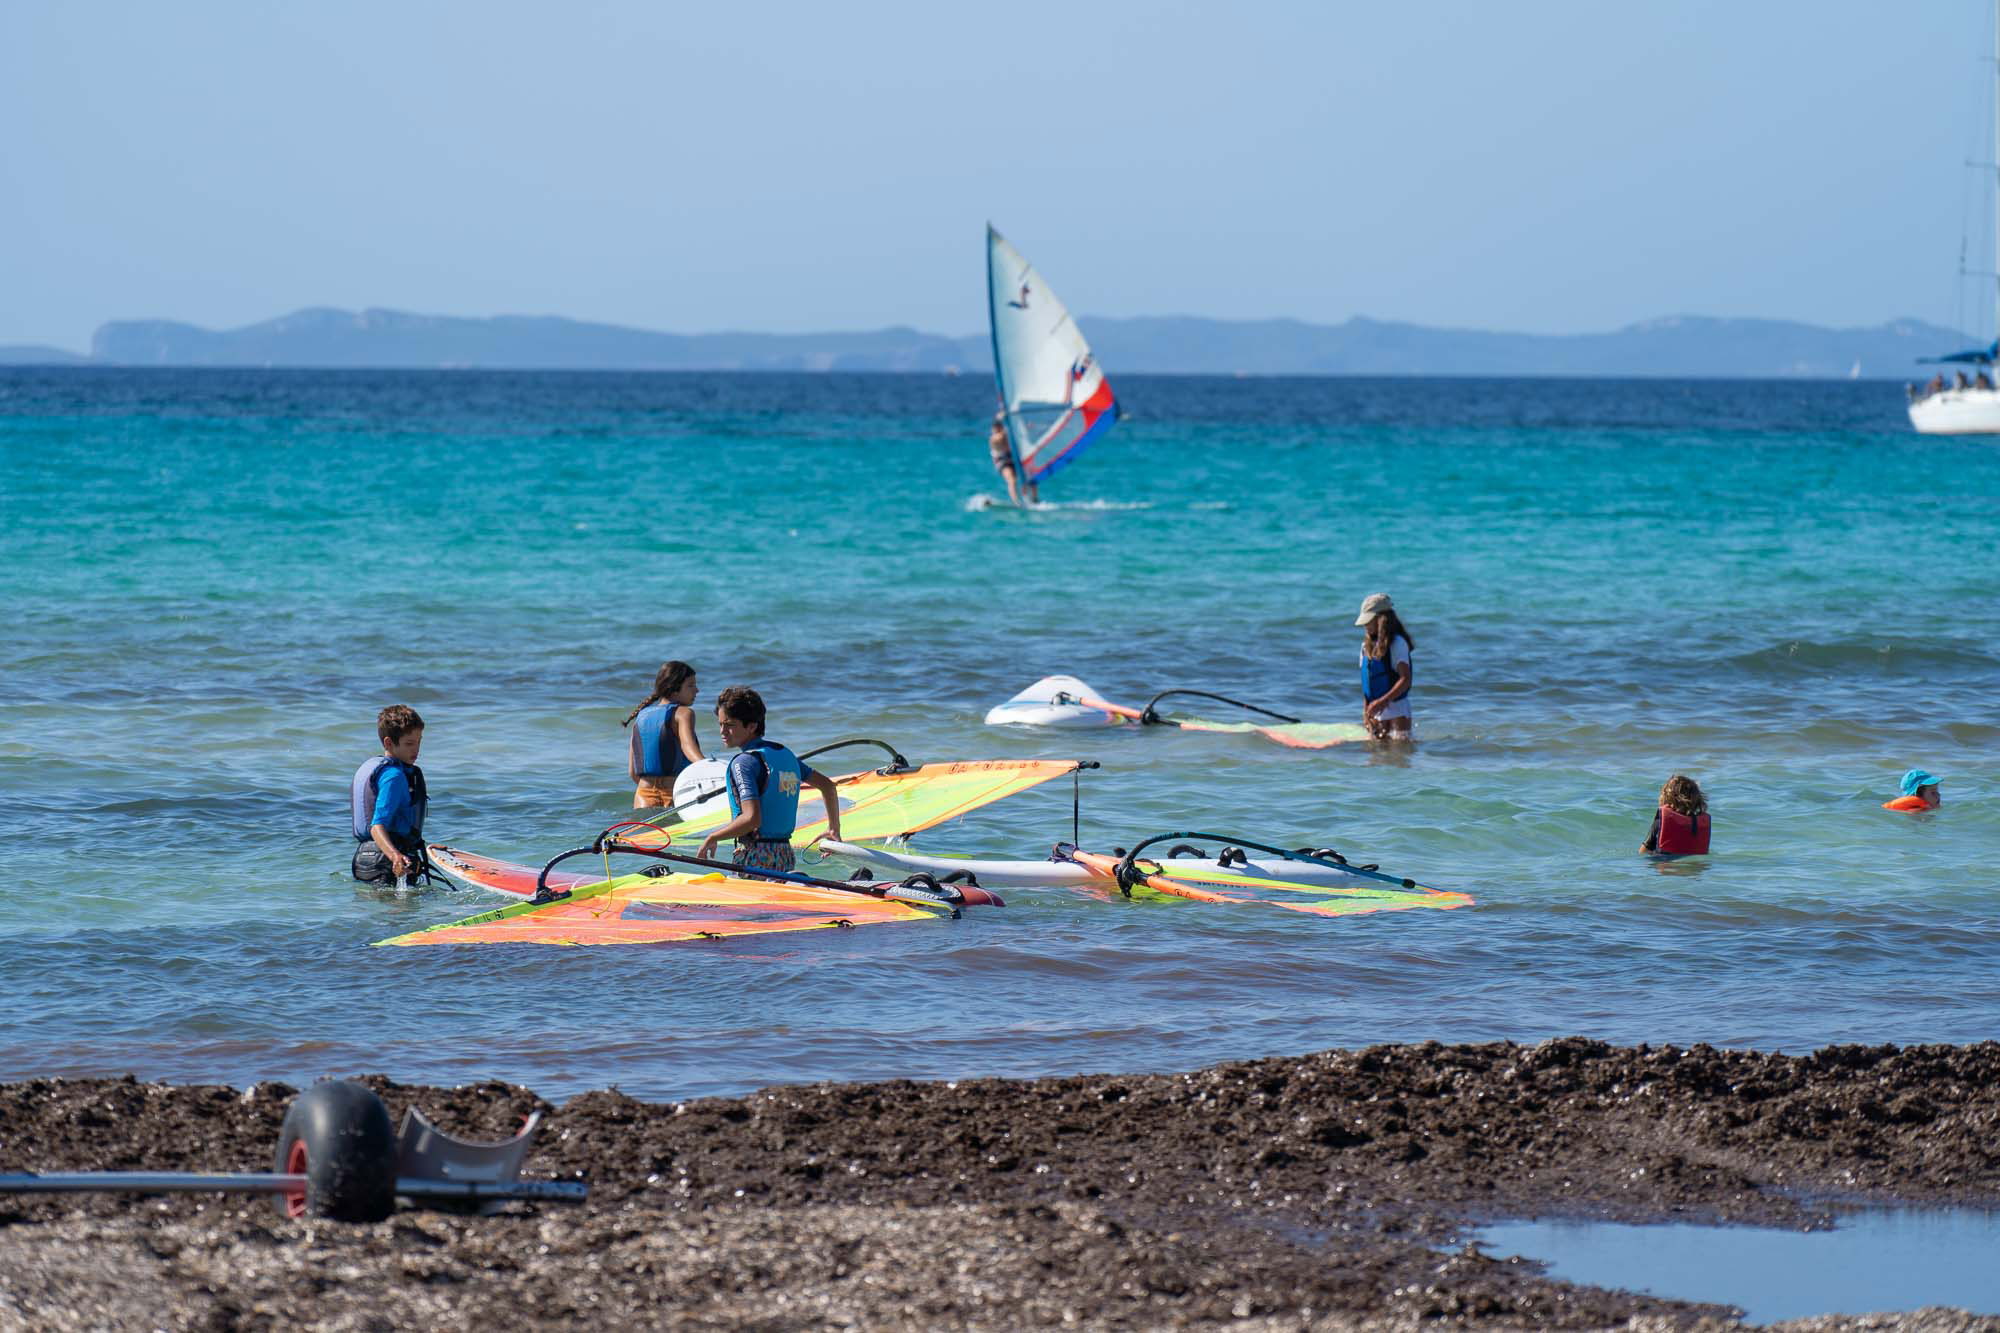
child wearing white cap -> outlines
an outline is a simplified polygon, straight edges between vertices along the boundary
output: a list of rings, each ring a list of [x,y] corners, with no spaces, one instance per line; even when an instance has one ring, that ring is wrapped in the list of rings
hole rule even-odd
[[[1412,678],[1411,655],[1413,645],[1386,592],[1369,595],[1362,603],[1355,624],[1366,628],[1359,659],[1364,703],[1363,722],[1375,739],[1410,739],[1413,719],[1408,695]]]

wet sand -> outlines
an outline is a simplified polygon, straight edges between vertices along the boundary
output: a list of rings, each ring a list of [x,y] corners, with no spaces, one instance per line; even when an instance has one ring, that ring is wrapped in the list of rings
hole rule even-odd
[[[397,1117],[413,1101],[452,1133],[505,1138],[533,1108],[549,1111],[527,1174],[588,1178],[593,1197],[578,1208],[517,1204],[489,1219],[407,1210],[375,1226],[283,1219],[266,1198],[0,1195],[0,1325],[7,1328],[563,1326],[1166,1327],[1677,1327],[1729,1321],[1732,1311],[1568,1285],[1463,1243],[1468,1221],[1548,1216],[1826,1226],[1829,1202],[1989,1204],[2000,1201],[2000,1046],[1829,1048],[1805,1057],[1676,1048],[1617,1048],[1573,1037],[1540,1045],[1389,1046],[1226,1065],[1186,1074],[788,1087],[736,1098],[653,1105],[601,1090],[552,1109],[522,1087],[421,1088],[368,1078]],[[0,1086],[0,1170],[267,1170],[291,1087],[160,1086],[128,1080],[31,1080]],[[1811,1327],[2000,1328],[2000,1321],[1930,1310],[1917,1316],[1811,1320]]]

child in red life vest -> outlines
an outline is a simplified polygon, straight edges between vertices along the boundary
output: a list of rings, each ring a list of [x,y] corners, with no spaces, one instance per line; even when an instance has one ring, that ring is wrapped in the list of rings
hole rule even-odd
[[[1900,783],[1902,795],[1884,804],[1883,808],[1894,811],[1912,813],[1936,809],[1942,803],[1938,788],[1939,780],[1922,769],[1911,769],[1904,774]]]
[[[1664,855],[1707,854],[1710,842],[1710,819],[1702,791],[1692,778],[1674,774],[1662,787],[1651,830],[1642,846],[1642,852]]]

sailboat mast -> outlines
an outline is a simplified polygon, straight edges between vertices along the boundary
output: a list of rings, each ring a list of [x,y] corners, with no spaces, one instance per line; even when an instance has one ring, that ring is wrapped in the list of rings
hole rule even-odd
[[[989,221],[987,228],[987,241],[989,313],[989,329],[1002,425],[1017,479],[1025,484],[1025,475],[1020,462],[1019,448],[1014,442],[1008,388],[999,346],[998,317],[994,304],[996,288],[994,278],[995,230]],[[2000,312],[2000,295],[1996,295],[1996,310]]]
[[[1993,158],[1990,165],[1994,175],[1994,212],[1995,242],[1993,279],[1995,286],[1994,298],[1995,306],[1994,346],[2000,349],[2000,0],[1996,0],[1994,32],[1994,129]]]

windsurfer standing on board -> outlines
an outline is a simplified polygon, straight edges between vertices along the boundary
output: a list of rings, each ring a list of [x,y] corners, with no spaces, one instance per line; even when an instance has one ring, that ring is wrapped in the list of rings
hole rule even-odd
[[[840,839],[840,807],[834,780],[809,768],[789,749],[764,737],[766,708],[757,692],[747,686],[731,686],[720,693],[715,708],[723,744],[740,749],[728,762],[726,788],[732,820],[708,834],[697,855],[707,860],[722,839],[736,838],[732,860],[736,866],[782,872],[792,872],[796,864],[791,839],[797,825],[797,809],[802,786],[810,786],[820,794],[827,813],[826,838]]]
[[[1017,506],[1021,506],[1021,492],[1016,464],[1010,444],[1003,410],[995,414],[989,436],[989,447],[994,466],[1006,484],[1010,502]],[[1028,503],[1039,503],[1037,484],[1030,482],[1026,488]]]

